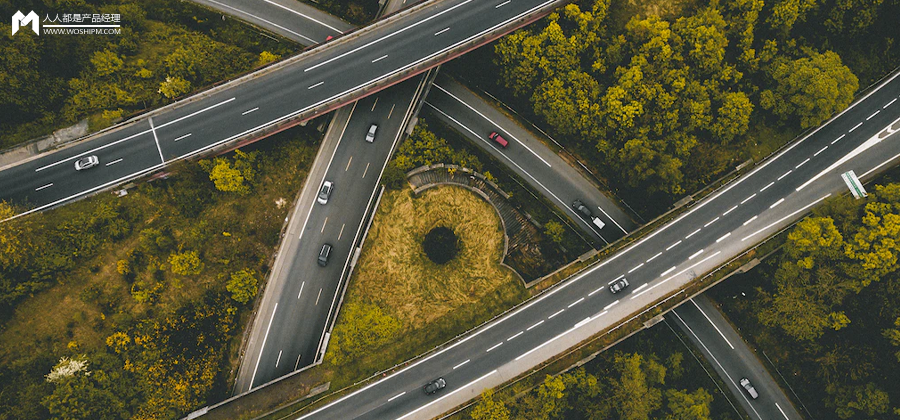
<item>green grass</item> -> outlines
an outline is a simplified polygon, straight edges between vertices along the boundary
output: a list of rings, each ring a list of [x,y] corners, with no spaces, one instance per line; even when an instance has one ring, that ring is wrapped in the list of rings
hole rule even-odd
[[[428,189],[416,199],[409,190],[386,192],[383,198],[356,270],[351,280],[344,305],[356,303],[377,305],[386,314],[401,321],[402,329],[388,344],[370,351],[368,355],[341,366],[322,365],[333,372],[332,388],[339,388],[422,353],[525,299],[527,294],[521,282],[512,270],[500,264],[503,250],[503,235],[499,218],[492,206],[470,191],[453,185]],[[442,265],[435,264],[426,257],[421,244],[426,233],[438,225],[453,229],[459,238],[460,250],[456,258]],[[338,323],[353,322],[339,317]]]

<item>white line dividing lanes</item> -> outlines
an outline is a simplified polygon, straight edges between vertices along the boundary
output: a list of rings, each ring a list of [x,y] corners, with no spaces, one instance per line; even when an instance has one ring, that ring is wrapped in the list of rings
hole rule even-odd
[[[114,160],[105,164],[105,166],[110,166],[123,161],[124,160],[123,158],[119,158],[119,159]]]

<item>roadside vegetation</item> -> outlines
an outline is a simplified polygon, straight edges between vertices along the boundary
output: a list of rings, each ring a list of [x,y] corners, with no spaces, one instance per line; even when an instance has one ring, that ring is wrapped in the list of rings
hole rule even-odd
[[[897,268],[900,251],[900,188],[895,171],[884,185],[876,186],[867,199],[854,200],[850,197],[838,197],[826,202],[790,231],[781,250],[749,273],[714,288],[712,292],[730,318],[741,330],[744,337],[773,361],[813,419],[851,419],[894,418],[900,414],[900,390],[897,386],[900,367],[900,275]]]
[[[420,166],[441,163],[454,164],[472,169],[480,173],[511,195],[510,202],[520,211],[534,218],[540,225],[541,239],[536,243],[530,245],[528,252],[515,252],[507,263],[515,269],[528,281],[544,276],[589,250],[591,246],[574,227],[570,226],[565,215],[559,215],[552,204],[538,195],[520,178],[486,152],[437,119],[431,119],[427,113],[419,121],[412,135],[401,146],[385,172],[384,183],[391,188],[399,188],[406,185],[403,173]]]
[[[46,11],[54,18],[54,13],[89,13],[121,14],[122,35],[75,36],[38,36],[23,32],[12,37],[8,20],[0,24],[4,34],[0,39],[0,133],[0,150],[89,118],[90,131],[96,131],[138,111],[168,104],[178,97],[201,89],[292,53],[296,46],[261,33],[249,26],[188,2],[172,0],[148,0],[137,3],[112,0],[88,0],[77,4],[77,11],[67,3],[60,3],[58,8],[49,11],[42,1],[17,2],[16,7],[25,10]],[[0,8],[9,17],[16,11],[10,6]]]
[[[191,411],[229,396],[228,384],[236,368],[241,332],[248,320],[253,301],[269,269],[268,262],[279,241],[282,223],[311,163],[317,146],[313,131],[305,128],[286,131],[245,150],[206,161],[178,163],[167,178],[137,184],[124,198],[105,193],[57,209],[0,223],[0,418],[21,420],[58,419],[177,419]],[[9,206],[0,202],[0,219],[14,214]]]
[[[471,191],[455,186],[442,186],[427,190],[415,198],[410,190],[386,190],[352,278],[326,354],[324,368],[335,371],[331,387],[336,389],[422,353],[525,299],[528,294],[517,275],[509,268],[502,265],[504,237],[499,217],[493,207]],[[440,265],[429,258],[424,247],[429,233],[440,232],[449,229],[456,237],[457,255]]]
[[[679,339],[674,331],[663,322],[619,343],[613,351],[604,352],[582,366],[554,376],[547,375],[542,383],[529,391],[515,395],[505,391],[487,390],[475,404],[452,418],[459,419],[486,420],[622,419],[635,420],[663,419],[694,420],[727,420],[740,418],[699,362],[691,354],[693,350],[676,343]]]
[[[900,64],[900,54],[893,17],[900,14],[900,3],[890,0],[869,2],[732,0],[635,3],[618,0],[600,0],[572,3],[540,22],[500,39],[490,51],[470,54],[448,65],[527,114],[606,179],[648,220],[688,193],[695,191],[749,158],[761,159],[805,129],[816,126],[851,102],[856,92]],[[465,70],[479,67],[478,74]]]

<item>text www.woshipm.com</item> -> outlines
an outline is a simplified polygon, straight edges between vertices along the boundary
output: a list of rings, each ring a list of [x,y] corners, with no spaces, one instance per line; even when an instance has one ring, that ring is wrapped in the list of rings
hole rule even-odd
[[[42,28],[44,33],[44,34],[59,35],[121,35],[121,28]]]

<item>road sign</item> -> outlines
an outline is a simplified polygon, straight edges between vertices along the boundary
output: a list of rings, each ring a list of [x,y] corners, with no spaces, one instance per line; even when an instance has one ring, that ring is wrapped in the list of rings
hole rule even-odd
[[[854,172],[851,170],[840,175],[850,190],[853,196],[857,199],[867,197],[867,193],[864,188],[862,184]]]

